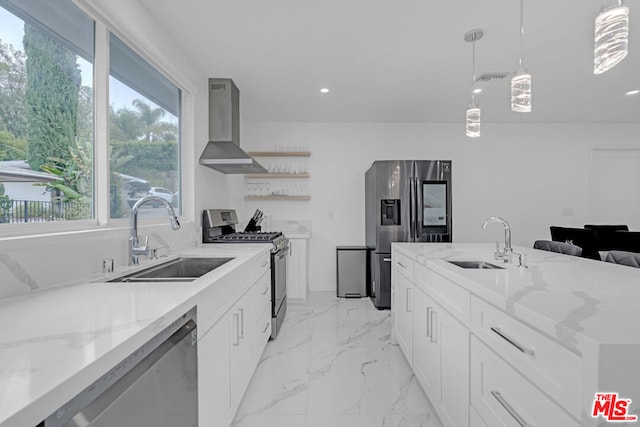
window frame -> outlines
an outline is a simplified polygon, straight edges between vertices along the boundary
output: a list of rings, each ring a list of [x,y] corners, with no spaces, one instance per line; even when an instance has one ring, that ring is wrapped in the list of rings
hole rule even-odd
[[[99,229],[115,229],[128,228],[130,218],[109,218],[110,189],[109,184],[109,75],[109,40],[111,32],[139,55],[180,90],[179,139],[179,187],[181,212],[179,216],[182,223],[194,222],[193,199],[194,168],[192,162],[187,161],[194,158],[194,144],[185,144],[185,141],[193,141],[193,129],[185,129],[185,123],[194,124],[194,85],[185,78],[176,78],[181,72],[164,57],[152,58],[145,52],[148,42],[136,42],[102,16],[83,0],[70,0],[94,21],[94,52],[93,75],[94,118],[93,165],[93,204],[94,217],[90,219],[58,222],[0,225],[0,239],[26,237],[55,234],[74,233]],[[145,218],[145,224],[151,225],[165,223],[167,218]]]

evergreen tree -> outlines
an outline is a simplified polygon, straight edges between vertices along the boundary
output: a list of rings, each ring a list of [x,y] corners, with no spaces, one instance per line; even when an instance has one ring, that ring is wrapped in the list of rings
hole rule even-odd
[[[25,62],[25,56],[24,52],[17,50],[10,44],[3,44],[0,39],[0,130],[5,130],[11,133],[16,138],[26,138],[26,120],[24,96],[26,83]]]
[[[63,157],[63,161],[70,157],[69,148],[75,144],[79,93],[81,78],[76,55],[51,37],[35,28],[25,24],[24,46],[26,55],[27,84],[26,89],[28,135],[27,158],[32,169],[36,170],[51,157]]]

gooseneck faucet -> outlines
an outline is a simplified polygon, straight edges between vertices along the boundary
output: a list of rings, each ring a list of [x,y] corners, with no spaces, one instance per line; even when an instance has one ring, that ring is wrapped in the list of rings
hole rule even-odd
[[[150,202],[157,202],[163,204],[167,209],[170,218],[172,231],[180,228],[180,224],[172,206],[169,202],[162,198],[157,196],[147,196],[138,200],[133,206],[131,212],[131,222],[129,244],[129,265],[139,265],[138,255],[147,255],[151,252],[148,246],[148,236],[146,237],[144,245],[140,246],[138,237],[137,224],[138,211],[143,204]]]
[[[500,252],[498,247],[496,253],[496,258],[500,258],[504,260],[505,263],[510,263],[512,260],[512,252],[513,252],[511,244],[511,230],[509,225],[507,221],[500,217],[493,216],[489,218],[483,223],[482,227],[483,231],[489,225],[493,223],[499,223],[503,225],[505,230],[505,244],[504,251]]]

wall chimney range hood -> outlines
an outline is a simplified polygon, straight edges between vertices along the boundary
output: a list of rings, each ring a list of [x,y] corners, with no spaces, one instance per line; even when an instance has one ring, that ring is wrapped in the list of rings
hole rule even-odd
[[[226,174],[236,174],[267,173],[267,170],[240,148],[239,143],[239,90],[231,79],[219,78],[210,78],[208,83],[209,87],[209,140],[199,159],[200,164],[211,168]]]

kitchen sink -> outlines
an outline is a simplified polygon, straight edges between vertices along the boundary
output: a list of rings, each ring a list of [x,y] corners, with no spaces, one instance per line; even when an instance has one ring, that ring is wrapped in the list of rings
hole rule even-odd
[[[161,264],[121,276],[108,281],[111,282],[187,282],[192,281],[225,264],[235,258],[215,258],[193,257],[180,257]]]
[[[503,269],[505,268],[500,266],[481,260],[446,260],[450,263],[462,268],[469,269]]]

